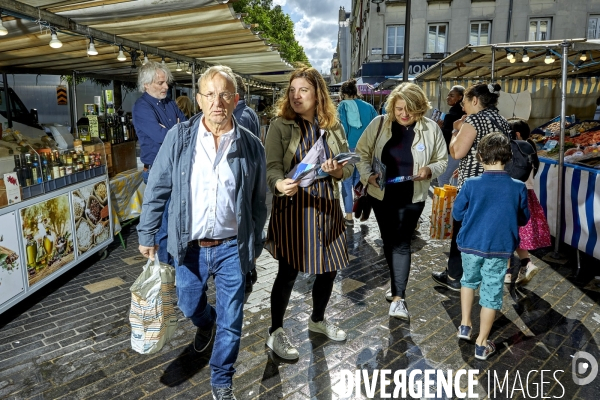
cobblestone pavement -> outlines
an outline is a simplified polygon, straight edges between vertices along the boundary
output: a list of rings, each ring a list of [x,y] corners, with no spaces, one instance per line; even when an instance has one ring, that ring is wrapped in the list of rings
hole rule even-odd
[[[243,333],[234,384],[238,399],[336,399],[346,387],[341,381],[342,370],[364,370],[372,378],[375,370],[408,371],[433,369],[454,374],[460,369],[478,370],[475,393],[483,398],[540,398],[544,395],[570,399],[598,399],[600,377],[586,386],[577,386],[572,379],[571,365],[575,352],[583,350],[600,360],[600,296],[593,281],[585,287],[572,283],[573,256],[565,266],[533,258],[542,271],[525,288],[506,287],[503,308],[496,321],[491,336],[500,351],[486,362],[473,359],[474,344],[457,340],[456,333],[460,320],[459,294],[435,285],[429,274],[445,265],[448,242],[428,240],[428,223],[423,223],[413,245],[413,261],[407,293],[407,304],[412,317],[410,323],[387,317],[389,303],[383,298],[389,286],[389,277],[376,224],[372,215],[366,223],[357,223],[347,236],[352,261],[349,267],[338,274],[326,316],[349,333],[346,342],[333,342],[308,332],[307,323],[311,308],[310,294],[313,277],[300,275],[296,282],[284,324],[289,336],[300,352],[300,359],[294,364],[283,363],[266,350],[265,341],[270,320],[269,307],[270,291],[278,265],[266,251],[259,259],[257,268],[259,279],[245,305]],[[130,297],[129,288],[141,271],[145,261],[137,254],[137,235],[133,228],[126,237],[128,247],[124,251],[115,241],[106,260],[85,263],[70,271],[0,316],[0,398],[23,399],[168,399],[211,399],[208,357],[194,353],[191,343],[195,330],[190,321],[182,317],[174,338],[156,355],[139,355],[130,349],[128,317]],[[124,283],[91,294],[83,286],[119,278]],[[598,262],[585,257],[582,263],[587,271],[598,268]],[[479,309],[477,305],[474,310],[474,333],[478,333]],[[346,398],[367,398],[364,384],[360,393],[354,392]],[[371,398],[384,398],[377,382]],[[503,388],[495,384],[494,373],[501,383],[508,371],[508,379]],[[468,382],[465,375],[460,376],[460,388],[465,389]],[[211,282],[209,299],[214,300],[214,289]],[[428,383],[435,395],[436,381]],[[436,398],[451,398],[442,393]]]

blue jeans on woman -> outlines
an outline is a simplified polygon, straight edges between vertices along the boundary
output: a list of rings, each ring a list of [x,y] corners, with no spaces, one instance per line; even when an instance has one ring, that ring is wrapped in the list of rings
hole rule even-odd
[[[176,279],[176,289],[178,297],[178,305],[185,316],[191,319],[194,325],[204,330],[210,329],[216,321],[217,328],[210,362],[211,372],[211,385],[215,388],[223,388],[232,386],[232,380],[235,370],[233,366],[237,359],[239,351],[242,326],[245,279],[245,274],[242,273],[238,251],[237,239],[233,239],[213,247],[200,247],[196,244],[188,248],[183,264],[179,265],[175,259]],[[207,298],[208,280],[212,274],[216,289],[216,308],[210,305]]]
[[[173,265],[173,259],[170,255],[167,250],[168,224],[168,210],[170,202],[170,198],[166,201],[164,213],[163,211],[162,221],[158,231],[155,236],[155,245],[158,245],[158,257],[161,262]],[[149,170],[147,170],[142,172],[142,177],[145,184],[147,184],[149,175]]]
[[[357,169],[355,167],[353,174],[347,179],[342,182],[342,197],[344,205],[345,213],[352,213],[353,205],[353,196],[354,192],[353,188],[360,180],[360,176]],[[354,149],[350,150],[354,152]]]

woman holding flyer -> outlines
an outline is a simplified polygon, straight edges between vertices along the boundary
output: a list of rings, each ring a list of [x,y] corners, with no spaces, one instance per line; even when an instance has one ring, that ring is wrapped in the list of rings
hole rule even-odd
[[[277,102],[278,118],[271,122],[265,144],[267,163],[267,182],[274,197],[265,247],[279,262],[278,272],[271,292],[271,323],[266,344],[279,357],[290,360],[297,359],[299,355],[298,350],[292,345],[283,329],[283,319],[298,272],[316,274],[312,293],[313,311],[308,322],[309,331],[323,334],[332,340],[341,341],[346,340],[346,333],[324,318],[325,310],[330,298],[337,271],[348,265],[348,259],[344,219],[339,199],[338,182],[352,175],[354,167],[346,162],[336,162],[335,155],[349,151],[344,131],[338,120],[335,107],[329,96],[327,86],[321,75],[313,68],[303,67],[292,72],[286,92]],[[319,165],[325,177],[317,180],[317,170],[302,177],[303,172],[315,165]]]
[[[363,184],[368,186],[368,194],[380,229],[384,252],[390,272],[391,282],[391,289],[385,296],[391,303],[389,310],[390,316],[408,320],[410,316],[406,306],[405,293],[410,270],[411,258],[410,244],[413,233],[424,207],[431,179],[436,178],[447,169],[447,152],[445,142],[439,126],[424,115],[431,107],[426,95],[420,87],[411,83],[402,83],[393,90],[388,97],[386,114],[373,120],[358,141],[356,151],[362,160],[356,164]]]

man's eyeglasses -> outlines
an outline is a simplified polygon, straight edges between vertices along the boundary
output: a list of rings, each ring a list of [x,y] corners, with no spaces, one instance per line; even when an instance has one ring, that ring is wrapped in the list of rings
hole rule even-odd
[[[203,94],[199,92],[200,95],[205,97],[209,102],[214,102],[214,100],[218,97],[223,100],[227,102],[231,100],[235,95],[235,93],[226,92],[222,92],[218,94],[219,95],[213,93],[207,94]]]

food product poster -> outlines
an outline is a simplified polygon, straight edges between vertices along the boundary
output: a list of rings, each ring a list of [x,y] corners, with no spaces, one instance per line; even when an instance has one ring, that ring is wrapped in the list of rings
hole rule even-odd
[[[75,241],[77,250],[79,255],[83,254],[97,245],[101,244],[110,238],[110,226],[108,208],[107,189],[107,185],[106,181],[102,181],[95,184],[88,185],[73,191],[71,196],[75,221]]]
[[[68,193],[33,205],[20,210],[24,241],[24,250],[29,286],[33,285],[74,260],[73,236],[72,231],[72,219]]]
[[[0,225],[2,228],[2,233],[0,233],[0,305],[16,295],[24,291],[24,282],[22,266],[22,258],[18,243],[18,228],[15,211],[7,214],[0,216]]]

